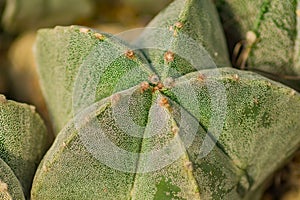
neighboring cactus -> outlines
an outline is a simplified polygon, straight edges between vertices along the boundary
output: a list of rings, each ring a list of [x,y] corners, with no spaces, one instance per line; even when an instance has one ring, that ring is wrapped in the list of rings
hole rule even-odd
[[[0,158],[4,160],[10,167],[12,169],[22,185],[25,195],[28,197],[33,177],[36,169],[49,144],[46,128],[40,117],[35,111],[35,107],[6,100],[4,96],[0,94]]]
[[[222,19],[224,28],[231,40],[234,40],[234,43],[244,40],[245,48],[236,64],[241,67],[245,67],[246,61],[248,69],[256,69],[279,75],[287,75],[291,76],[300,75],[300,4],[300,0],[219,0],[215,0]],[[240,52],[233,52],[236,54]]]
[[[6,2],[2,18],[2,22],[3,26],[7,31],[12,32],[19,32],[30,29],[35,28],[41,27],[52,26],[58,24],[68,24],[73,22],[78,19],[90,16],[92,13],[93,5],[91,0],[63,0],[65,1],[57,0],[13,0],[15,1],[8,0],[4,1]]]
[[[22,187],[19,181],[13,172],[7,164],[1,159],[0,160],[0,199],[3,200],[25,200],[25,198],[23,192]]]
[[[216,12],[210,0],[177,0],[150,23],[149,27],[157,27],[151,32],[144,32],[137,41],[144,49],[137,50],[117,38],[82,27],[60,27],[39,31],[36,46],[36,55],[42,87],[57,132],[61,130],[52,146],[41,163],[36,174],[31,193],[32,200],[55,199],[172,199],[186,199],[190,200],[203,199],[259,199],[269,176],[277,169],[284,164],[300,144],[299,132],[300,94],[286,86],[263,77],[255,73],[242,71],[230,68],[224,40]],[[203,158],[199,148],[207,141],[216,141],[216,146]],[[144,153],[163,149],[169,143],[175,147],[163,155],[154,158]],[[167,49],[161,50],[146,49],[147,44],[153,43]],[[174,151],[184,151],[177,159],[172,161]],[[118,154],[118,149],[109,149],[115,145],[129,154]],[[166,35],[154,31],[164,27]],[[194,42],[201,49],[188,47]],[[155,167],[155,171],[147,171],[149,166]],[[159,165],[165,161],[169,161],[169,165]],[[190,144],[188,139],[190,135],[194,137]],[[187,60],[184,56],[191,56],[191,60]],[[132,126],[128,120],[139,126]],[[142,171],[147,173],[134,173]]]

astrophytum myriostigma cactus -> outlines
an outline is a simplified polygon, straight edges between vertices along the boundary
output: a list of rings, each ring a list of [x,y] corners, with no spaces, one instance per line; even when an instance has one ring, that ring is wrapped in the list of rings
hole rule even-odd
[[[37,167],[49,144],[46,128],[43,122],[39,116],[35,111],[33,106],[17,103],[13,101],[6,100],[4,96],[0,94],[0,157],[12,170],[20,182],[26,196],[29,196],[31,186],[34,174]],[[4,165],[2,170],[6,170]],[[17,193],[18,187],[15,188]]]
[[[229,38],[236,41],[233,42],[240,42],[244,44],[244,50],[237,61],[236,65],[245,65],[247,60],[247,67],[251,69],[256,69],[271,73],[280,75],[295,76],[300,74],[300,1],[298,0],[221,0],[217,0],[216,2],[222,19],[224,28],[228,32]],[[238,52],[234,52],[236,55]]]
[[[134,43],[128,44],[117,37],[102,33],[83,27],[73,26],[39,30],[35,51],[42,87],[55,127],[56,132],[60,131],[53,145],[45,156],[39,167],[35,177],[31,194],[32,200],[55,199],[166,199],[185,199],[189,200],[204,199],[258,199],[261,195],[268,177],[285,162],[300,145],[299,130],[300,95],[292,89],[255,73],[230,68],[225,42],[216,10],[210,0],[176,0],[156,17]]]

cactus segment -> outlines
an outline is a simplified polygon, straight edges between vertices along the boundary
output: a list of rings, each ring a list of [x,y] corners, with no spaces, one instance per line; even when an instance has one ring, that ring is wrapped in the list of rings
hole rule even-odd
[[[147,61],[141,53],[137,50],[133,50],[118,39],[110,35],[100,33],[84,27],[72,26],[70,27],[57,27],[54,29],[44,29],[39,31],[36,44],[36,56],[39,75],[41,80],[42,90],[49,108],[53,121],[55,132],[56,135],[69,120],[73,118],[74,112],[78,112],[82,109],[99,100],[109,96],[116,92],[129,88],[138,84],[142,81],[148,80],[148,78],[153,72],[147,65]],[[128,58],[128,52],[132,51],[131,58]],[[85,88],[93,84],[96,88]]]
[[[224,125],[222,134],[217,134],[213,131],[209,131],[214,140],[218,140],[217,145],[221,149],[230,157],[238,168],[244,170],[250,178],[250,190],[255,189],[276,169],[280,167],[286,158],[290,157],[295,150],[299,147],[300,141],[299,135],[300,129],[299,119],[300,107],[300,95],[295,91],[283,85],[263,77],[252,72],[248,72],[227,68],[222,68],[217,71],[205,70],[198,72],[191,73],[178,79],[174,86],[169,92],[170,97],[175,99],[174,94],[176,94],[176,101],[201,122],[206,132],[212,125],[222,123],[217,120],[224,120]],[[226,109],[219,103],[221,95],[220,84],[225,87]],[[199,74],[206,78],[199,81]],[[226,114],[225,118],[219,117],[223,114]],[[194,98],[191,99],[191,93],[194,93]],[[217,103],[212,104],[214,98]]]
[[[13,172],[7,164],[1,159],[0,160],[0,199],[5,200],[25,200],[25,198],[23,192],[22,187],[19,181]]]
[[[11,168],[22,185],[25,195],[28,197],[35,171],[38,165],[49,145],[48,137],[46,128],[42,120],[36,112],[33,106],[17,103],[13,101],[5,100],[4,96],[0,96],[0,102],[0,156]]]
[[[228,54],[225,40],[221,24],[220,24],[217,12],[213,4],[210,0],[177,0],[172,3],[164,10],[157,15],[147,26],[145,30],[137,41],[137,45],[144,47],[155,46],[160,48],[152,48],[144,49],[147,56],[151,61],[153,67],[163,80],[169,76],[176,77],[186,74],[193,71],[209,68],[224,67],[229,67],[230,63],[228,59]],[[167,54],[170,58],[165,59]]]

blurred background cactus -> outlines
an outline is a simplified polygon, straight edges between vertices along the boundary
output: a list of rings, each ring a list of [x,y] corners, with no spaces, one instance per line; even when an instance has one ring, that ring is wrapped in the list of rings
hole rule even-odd
[[[70,25],[75,24],[87,26],[106,32],[114,34],[133,28],[145,26],[160,10],[173,1],[171,0],[66,0],[0,0],[0,94],[4,94],[9,99],[34,105],[44,121],[48,130],[47,142],[53,141],[56,127],[53,129],[53,116],[50,115],[42,94],[37,74],[37,67],[32,50],[36,37],[36,31],[40,28],[52,28],[57,25]],[[256,71],[262,75],[290,86],[299,92],[300,88],[299,53],[299,0],[289,0],[285,1],[277,0],[272,1],[258,0],[212,0],[218,10],[227,41],[228,50],[233,66],[240,69]],[[274,174],[269,180],[269,186],[263,198],[267,200],[277,199],[288,200],[295,200],[300,199],[300,156],[298,152],[293,159]],[[20,178],[20,172],[15,172],[13,166],[3,166],[0,160],[0,179],[17,186],[15,193],[9,193],[10,188],[6,189],[0,181],[0,198],[4,195],[11,195],[5,198],[22,199],[19,188],[22,187],[28,199],[28,183],[24,185],[24,178]],[[3,178],[3,172],[10,174],[12,170],[14,174]],[[223,46],[222,42],[213,47]],[[0,113],[5,109],[0,105]],[[22,105],[17,103],[17,107]],[[19,182],[15,180],[19,177]]]

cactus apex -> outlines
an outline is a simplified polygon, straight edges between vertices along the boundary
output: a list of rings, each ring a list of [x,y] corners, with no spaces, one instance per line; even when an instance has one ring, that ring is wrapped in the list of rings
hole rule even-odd
[[[159,77],[156,75],[152,75],[149,77],[149,81],[153,84],[155,84],[155,85],[159,83]]]

